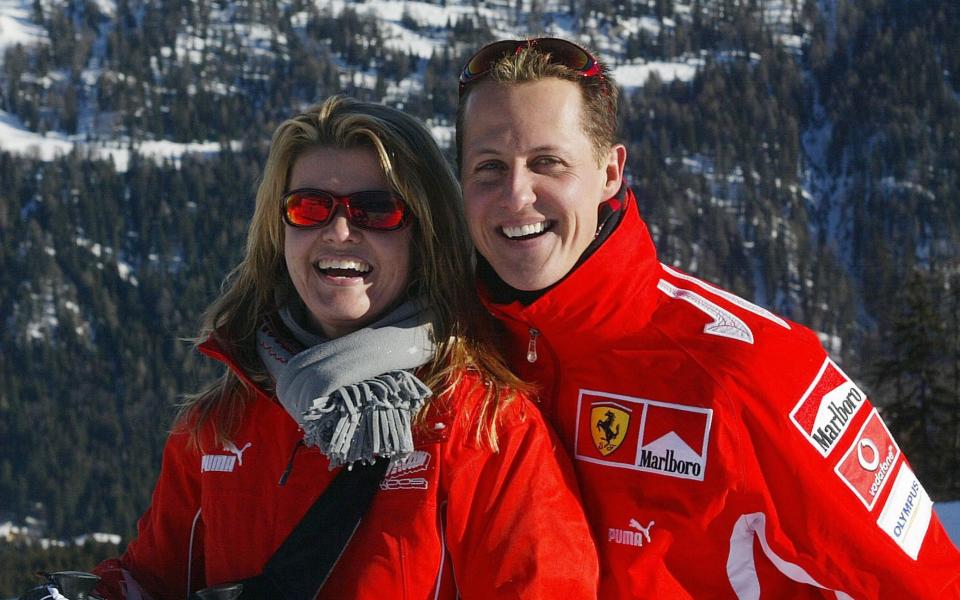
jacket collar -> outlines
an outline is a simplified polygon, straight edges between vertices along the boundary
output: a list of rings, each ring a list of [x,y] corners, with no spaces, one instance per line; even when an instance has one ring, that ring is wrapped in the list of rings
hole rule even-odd
[[[656,285],[661,271],[655,247],[645,224],[640,216],[634,194],[627,189],[625,213],[620,223],[599,248],[563,279],[526,307],[518,301],[502,304],[493,302],[486,284],[479,282],[478,287],[483,302],[494,315],[507,323],[508,328],[515,330],[522,326],[535,329],[550,342],[556,352],[564,352],[563,343],[576,348],[593,347],[622,334],[624,325],[629,323],[632,330],[642,326],[649,320],[657,300]]]
[[[414,442],[418,447],[425,444],[445,441],[449,435],[449,429],[444,424],[456,418],[455,407],[452,403],[442,400],[435,400],[429,404],[422,420],[414,428]],[[250,389],[254,390],[256,394],[270,401],[283,411],[278,400],[274,394],[263,389],[259,384],[255,383],[239,365],[229,351],[229,344],[221,339],[216,331],[196,347],[199,352],[208,357],[223,363]],[[278,327],[285,327],[279,317],[274,314],[268,317],[265,326]],[[290,333],[291,340],[294,335]]]
[[[221,340],[217,332],[214,332],[203,342],[197,346],[197,350],[204,355],[220,362],[227,366],[234,374],[239,379],[251,390],[255,390],[259,394],[265,397],[271,397],[272,395],[251,379],[244,369],[241,368],[237,362],[231,355],[228,349],[229,345]]]

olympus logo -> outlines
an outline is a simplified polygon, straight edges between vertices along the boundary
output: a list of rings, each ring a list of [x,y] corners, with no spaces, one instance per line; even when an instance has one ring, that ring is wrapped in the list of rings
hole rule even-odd
[[[893,483],[892,488],[878,519],[877,523],[903,550],[907,555],[916,560],[925,538],[933,514],[933,503],[907,464],[901,463]]]
[[[918,481],[914,480],[911,485],[905,502],[896,521],[894,528],[894,535],[898,538],[902,537],[905,528],[910,521],[910,517],[914,511],[916,501],[919,495],[920,485]]]

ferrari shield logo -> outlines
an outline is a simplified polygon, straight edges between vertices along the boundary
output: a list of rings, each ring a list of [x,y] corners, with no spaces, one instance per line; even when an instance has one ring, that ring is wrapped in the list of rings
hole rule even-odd
[[[626,436],[630,419],[630,412],[612,403],[600,403],[593,406],[591,410],[592,434],[593,440],[597,449],[603,456],[607,456],[619,448]]]

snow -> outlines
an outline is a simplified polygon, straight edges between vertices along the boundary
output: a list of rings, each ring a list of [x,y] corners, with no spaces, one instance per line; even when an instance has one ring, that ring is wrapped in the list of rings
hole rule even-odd
[[[428,122],[428,126],[433,137],[442,148],[452,148],[455,142],[455,130],[454,126],[445,124],[433,124]]]
[[[635,34],[642,31],[650,37],[656,37],[660,32],[661,27],[659,21],[654,18],[647,16],[643,16],[638,18],[624,19],[619,25],[624,37],[628,35]]]
[[[96,0],[92,3],[95,4],[100,12],[105,15],[109,17],[114,17],[116,14],[116,2],[109,0]]]
[[[134,274],[135,270],[130,264],[121,260],[117,260],[117,268],[119,276],[122,280],[127,282],[134,287],[138,287],[138,281]]]
[[[821,344],[828,353],[829,354],[834,357],[840,357],[842,349],[842,340],[839,336],[817,331],[816,334]]]
[[[113,141],[88,142],[83,140],[81,136],[70,136],[57,132],[42,134],[28,130],[20,120],[6,112],[0,110],[0,150],[35,157],[45,161],[51,161],[76,149],[82,152],[88,152],[95,158],[112,159],[118,172],[123,172],[127,170],[130,158],[129,144],[121,140]],[[177,166],[184,155],[206,155],[218,153],[221,147],[219,142],[210,141],[183,143],[164,140],[136,142],[135,151],[142,156],[151,158],[159,164],[168,159]],[[231,142],[231,148],[238,151],[242,147],[240,142]]]
[[[960,500],[946,502],[939,502],[934,505],[934,509],[948,533],[955,546],[960,547]]]
[[[11,47],[19,44],[25,46],[40,44],[47,41],[46,31],[40,26],[30,21],[31,11],[31,3],[27,0],[0,0],[0,63],[7,47]]]
[[[73,145],[64,134],[52,133],[45,135],[27,130],[17,118],[4,111],[0,111],[0,148],[7,151],[35,156],[43,160],[53,160],[56,156],[69,153]]]
[[[93,532],[95,533],[84,534],[73,538],[74,545],[80,546],[84,545],[88,542],[95,542],[95,543],[119,545],[122,540],[121,535],[101,532]]]
[[[622,88],[629,88],[642,87],[650,76],[655,73],[663,83],[675,80],[690,82],[696,74],[697,70],[704,62],[699,59],[693,59],[686,62],[670,62],[654,61],[635,64],[628,64],[617,66],[612,69],[614,79]]]
[[[475,14],[473,7],[467,4],[455,6],[443,7],[425,2],[390,0],[374,0],[360,4],[349,4],[350,8],[359,14],[372,16],[379,20],[385,39],[385,47],[406,52],[427,59],[437,50],[442,50],[446,43],[446,38],[435,38],[406,28],[401,23],[405,12],[420,28],[442,30],[446,28],[448,21],[455,22],[462,16]],[[347,3],[337,0],[327,4],[333,16],[338,16],[344,9]],[[488,9],[478,9],[477,12],[489,17],[494,15]]]
[[[405,51],[426,59],[449,44],[447,25],[460,19],[478,17],[490,25],[494,37],[519,38],[526,36],[526,21],[515,19],[514,4],[511,0],[484,3],[478,8],[467,2],[440,6],[431,2],[400,0],[371,0],[361,3],[347,3],[342,0],[333,0],[323,7],[329,14],[338,15],[347,7],[378,20],[387,48]],[[0,150],[51,161],[75,150],[90,157],[113,161],[117,172],[127,171],[132,151],[159,162],[170,160],[176,165],[186,154],[214,154],[220,151],[220,144],[210,141],[178,143],[167,140],[133,142],[123,138],[90,142],[84,132],[74,136],[58,131],[42,133],[30,130],[16,116],[0,111]],[[702,63],[702,59],[694,58],[673,62],[656,61],[622,64],[622,44],[614,42],[602,48],[601,58],[612,66],[617,83],[626,89],[642,87],[653,73],[662,81],[690,81]],[[32,22],[31,0],[0,0],[0,50],[15,44],[33,45],[47,43],[46,33],[42,26]],[[576,25],[567,13],[567,4],[558,0],[549,0],[542,6],[549,18],[545,33],[577,40]],[[172,47],[160,48],[160,55],[167,58],[187,56],[196,64],[200,61],[206,41],[191,28],[179,33]],[[262,25],[242,23],[233,25],[240,28],[250,50],[262,55],[270,55],[272,33]],[[423,88],[422,72],[415,72],[410,78],[388,85],[386,97],[398,101]],[[658,31],[661,24],[649,17],[625,19],[618,26],[622,33],[641,30],[651,33]],[[342,83],[373,89],[376,84],[376,73],[373,69],[345,75]],[[95,86],[102,72],[96,59],[81,74],[88,85]],[[111,0],[96,0],[99,10],[107,15],[116,15],[116,3]],[[452,138],[446,127],[433,128],[442,145]],[[217,18],[229,21],[228,11],[214,11],[212,29],[222,24]],[[90,131],[91,114],[85,109],[81,115],[81,130]],[[211,82],[208,87],[222,93],[232,92],[221,82]],[[416,28],[407,28],[404,17],[416,22]],[[241,148],[238,141],[230,144],[235,150]],[[616,35],[611,40],[623,39],[624,35]],[[277,39],[282,47],[285,40]]]

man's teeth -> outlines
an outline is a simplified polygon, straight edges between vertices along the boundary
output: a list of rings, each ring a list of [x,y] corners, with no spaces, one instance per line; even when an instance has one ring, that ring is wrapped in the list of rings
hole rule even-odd
[[[502,228],[503,233],[509,238],[516,238],[530,235],[540,233],[546,230],[546,221],[542,221],[537,223],[514,227],[504,226]]]
[[[370,265],[362,261],[350,259],[320,259],[316,265],[318,269],[333,269],[352,270],[360,272],[368,272],[370,269]]]

